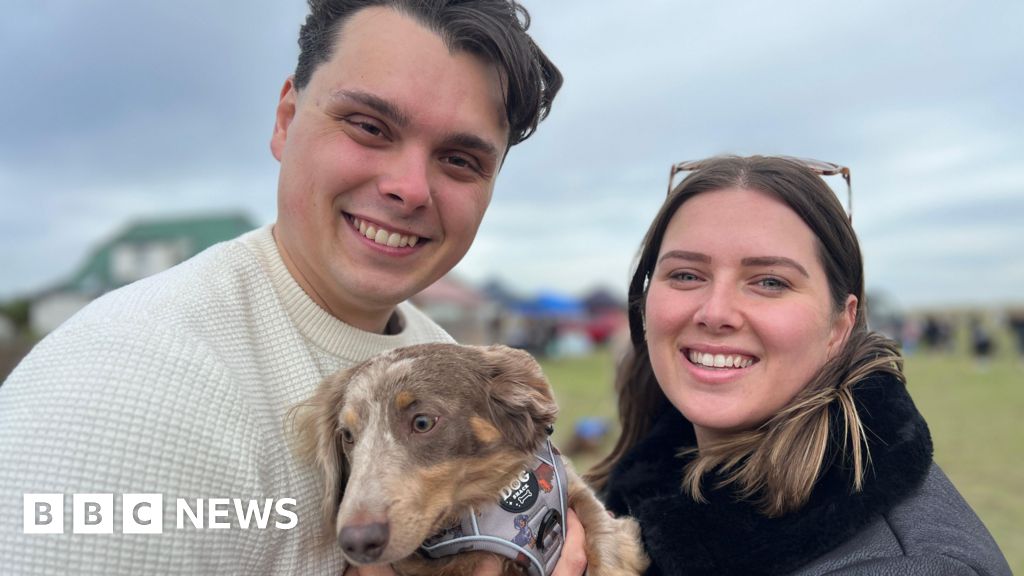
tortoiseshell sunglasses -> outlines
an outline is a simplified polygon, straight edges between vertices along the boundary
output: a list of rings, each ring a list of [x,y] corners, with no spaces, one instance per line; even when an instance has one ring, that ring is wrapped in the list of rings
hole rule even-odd
[[[848,218],[852,223],[852,190],[850,172],[850,168],[833,163],[812,159],[785,156],[776,156],[779,158],[797,163],[809,169],[820,176],[826,176],[841,175],[847,184],[847,210]],[[671,166],[667,194],[671,193],[673,189],[673,182],[677,174],[682,172],[699,170],[711,161],[719,159],[716,157],[681,162]]]

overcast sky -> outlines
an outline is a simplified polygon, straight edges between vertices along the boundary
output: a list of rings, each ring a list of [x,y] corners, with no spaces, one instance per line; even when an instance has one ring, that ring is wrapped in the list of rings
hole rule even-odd
[[[548,288],[576,295],[602,285],[624,294],[633,255],[663,196],[670,163],[722,153],[774,153],[816,157],[852,167],[856,227],[865,251],[868,285],[904,307],[1024,302],[1024,42],[1020,35],[1024,2],[805,2],[638,0],[611,3],[588,0],[527,0],[535,39],[563,71],[566,81],[550,117],[533,137],[510,152],[476,243],[456,272],[475,283],[495,276],[524,293]],[[297,0],[139,2],[131,0],[7,0],[0,24],[0,66],[5,86],[0,93],[0,299],[43,289],[72,274],[94,246],[135,218],[242,210],[258,224],[274,221],[277,165],[267,148],[280,86],[295,65],[297,33],[306,5]]]

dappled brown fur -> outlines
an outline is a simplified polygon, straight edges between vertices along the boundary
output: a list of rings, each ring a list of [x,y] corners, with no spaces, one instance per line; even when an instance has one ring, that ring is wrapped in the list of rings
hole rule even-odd
[[[530,354],[502,346],[472,347],[443,344],[426,344],[394,350],[326,378],[311,398],[294,410],[298,452],[317,468],[324,481],[324,525],[332,541],[346,542],[344,535],[372,527],[385,533],[382,546],[371,555],[345,550],[350,563],[390,563],[402,575],[471,575],[479,563],[494,555],[483,552],[471,552],[434,560],[415,554],[424,539],[455,522],[467,509],[492,504],[508,479],[524,468],[545,440],[558,411],[548,382]],[[613,519],[566,461],[569,483],[569,503],[585,526],[588,573],[594,576],[640,574],[648,564],[639,541],[639,530],[633,519]],[[504,574],[522,574],[521,568],[501,557]]]

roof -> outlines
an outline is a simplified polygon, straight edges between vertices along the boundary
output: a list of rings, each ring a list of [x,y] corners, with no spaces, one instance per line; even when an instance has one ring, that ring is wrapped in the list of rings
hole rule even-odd
[[[234,238],[256,227],[247,216],[240,214],[222,214],[218,215],[200,215],[153,219],[141,219],[129,224],[115,236],[99,245],[70,279],[51,291],[72,291],[95,295],[117,288],[120,284],[111,277],[111,255],[113,247],[126,244],[143,244],[171,240],[180,240],[184,249],[184,259],[189,258],[217,243]]]

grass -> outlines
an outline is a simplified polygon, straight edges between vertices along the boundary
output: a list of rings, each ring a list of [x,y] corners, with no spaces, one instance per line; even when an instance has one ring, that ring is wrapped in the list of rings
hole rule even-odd
[[[907,358],[905,368],[912,396],[929,424],[935,445],[935,458],[996,539],[1014,573],[1024,573],[1024,475],[1021,457],[1024,440],[1024,427],[1016,420],[1024,411],[1024,362],[1013,356],[1009,341],[1003,340],[997,356],[984,367],[964,353],[944,355],[918,353]],[[572,423],[584,416],[604,417],[616,424],[616,404],[612,389],[613,361],[605,350],[577,358],[543,360],[542,364],[555,390],[561,409],[555,442],[565,446],[572,433]],[[575,458],[576,469],[584,472],[601,455],[587,455]]]

